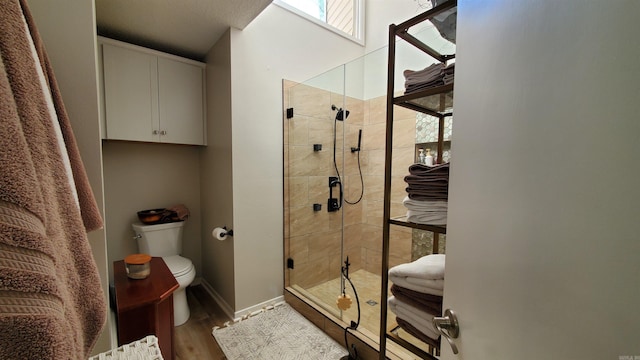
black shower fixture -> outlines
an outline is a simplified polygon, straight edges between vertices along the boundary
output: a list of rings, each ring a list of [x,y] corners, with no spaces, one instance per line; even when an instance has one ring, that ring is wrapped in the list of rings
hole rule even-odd
[[[342,108],[338,108],[334,105],[332,105],[331,108],[333,111],[337,110],[337,112],[335,120],[342,121],[346,119],[349,115],[349,110],[344,109],[344,111]]]

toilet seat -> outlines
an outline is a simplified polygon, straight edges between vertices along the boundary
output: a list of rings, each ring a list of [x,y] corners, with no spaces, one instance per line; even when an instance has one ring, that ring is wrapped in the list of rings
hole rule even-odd
[[[174,276],[174,277],[178,277],[190,272],[193,267],[192,261],[190,259],[182,257],[178,255],[173,255],[171,256],[163,257],[163,259],[170,270]]]

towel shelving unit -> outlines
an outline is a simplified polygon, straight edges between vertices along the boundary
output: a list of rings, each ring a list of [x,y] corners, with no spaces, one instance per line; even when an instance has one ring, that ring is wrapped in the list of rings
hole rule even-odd
[[[434,236],[434,253],[438,252],[438,234],[446,234],[446,226],[438,226],[408,222],[405,217],[399,217],[391,218],[391,179],[394,111],[394,106],[399,106],[430,115],[439,119],[437,145],[437,162],[442,162],[444,143],[444,119],[453,115],[453,84],[435,87],[396,96],[394,91],[395,87],[394,81],[396,62],[396,41],[398,37],[436,60],[443,63],[455,58],[455,54],[442,54],[409,33],[410,28],[434,17],[457,6],[457,0],[449,0],[398,25],[390,24],[389,29],[388,68],[386,116],[386,136],[383,231],[382,277],[381,292],[380,360],[386,359],[387,338],[397,344],[423,359],[437,359],[433,354],[424,350],[410,342],[399,337],[394,331],[398,328],[394,326],[389,327],[387,323],[388,278],[390,245],[390,225],[423,230],[433,232]],[[439,351],[439,344],[435,341],[428,344],[431,350]]]

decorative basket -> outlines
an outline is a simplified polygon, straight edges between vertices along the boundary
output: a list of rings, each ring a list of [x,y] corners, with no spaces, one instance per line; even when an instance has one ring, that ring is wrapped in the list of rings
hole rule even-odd
[[[160,350],[157,337],[150,335],[142,339],[122,346],[94,356],[89,358],[89,360],[164,360]]]

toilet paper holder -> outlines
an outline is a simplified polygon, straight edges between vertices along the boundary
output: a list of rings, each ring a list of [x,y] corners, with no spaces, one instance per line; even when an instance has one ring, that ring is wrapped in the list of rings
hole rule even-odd
[[[220,235],[224,236],[226,235],[230,236],[233,236],[233,231],[234,230],[230,229],[228,231],[226,226],[223,226],[223,228],[225,231],[226,232]]]

